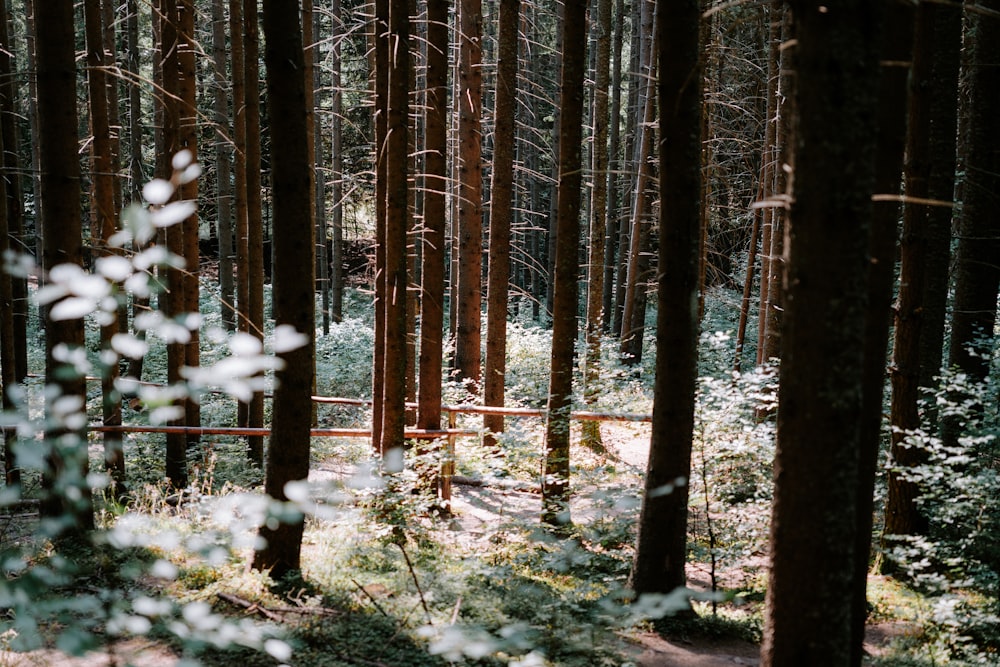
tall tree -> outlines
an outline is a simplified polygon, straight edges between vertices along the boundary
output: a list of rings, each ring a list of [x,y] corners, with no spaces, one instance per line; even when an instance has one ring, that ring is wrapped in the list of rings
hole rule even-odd
[[[702,102],[698,0],[658,1],[659,59],[660,75],[659,88],[660,125],[663,133],[659,151],[661,201],[672,203],[660,208],[660,274],[658,280],[657,360],[651,444],[633,568],[630,583],[636,593],[665,593],[685,585],[688,489],[684,481],[689,477],[694,418],[699,320],[696,307],[699,288],[699,244],[701,221],[701,124]]]
[[[484,384],[484,406],[503,406],[505,393],[507,321],[508,311],[508,288],[510,277],[511,225],[514,205],[513,174],[515,139],[515,110],[517,90],[518,34],[519,24],[520,0],[503,0],[499,6],[498,48],[495,107],[494,148],[490,194],[489,261],[488,275],[486,360]],[[504,431],[504,419],[502,415],[485,415],[483,427],[493,434]]]
[[[657,72],[656,51],[658,38],[655,27],[656,13],[659,7],[650,0],[643,0],[641,10],[641,56],[640,64],[644,86],[638,98],[637,112],[641,114],[637,127],[638,139],[634,145],[634,162],[636,170],[632,195],[630,228],[628,245],[621,331],[621,352],[626,363],[634,365],[641,361],[646,309],[646,275],[649,264],[647,249],[649,238],[649,222],[647,218],[651,202],[648,188],[652,179],[650,158],[653,154],[653,143]]]
[[[418,426],[423,429],[439,429],[441,424],[443,334],[445,282],[445,244],[447,176],[448,84],[448,18],[449,0],[427,0],[427,66],[426,77],[427,99],[425,107],[425,163],[423,209],[424,232],[422,236],[422,307],[420,333],[419,388]]]
[[[955,169],[957,85],[961,36],[961,7],[922,2],[917,9],[913,65],[909,100],[902,235],[900,241],[900,281],[897,299],[891,370],[892,464],[888,475],[884,543],[888,546],[888,536],[924,534],[928,525],[917,504],[918,486],[908,478],[905,468],[921,464],[926,458],[922,448],[909,446],[910,433],[922,426],[919,405],[922,391],[934,385],[933,377],[939,373],[941,361]],[[892,559],[882,561],[885,572],[894,568]]]
[[[342,143],[342,115],[343,99],[341,82],[342,78],[342,42],[345,35],[341,4],[341,0],[332,0],[330,15],[332,23],[331,37],[332,41],[331,52],[332,63],[331,68],[331,162],[330,166],[332,207],[330,226],[331,230],[330,277],[330,304],[331,318],[336,322],[341,322],[343,315],[344,270],[343,265],[343,174]]]
[[[386,215],[384,243],[385,265],[384,291],[381,304],[384,309],[384,353],[381,436],[379,440],[382,454],[403,447],[405,421],[407,340],[406,306],[407,298],[407,231],[409,227],[408,183],[409,43],[409,0],[390,0],[388,42],[387,98],[385,168]]]
[[[219,246],[219,267],[220,303],[223,326],[228,332],[236,329],[236,311],[234,297],[234,264],[233,205],[232,161],[231,157],[233,141],[226,129],[231,127],[229,105],[231,94],[227,64],[226,18],[224,0],[212,0],[212,32],[213,64],[215,140],[215,152],[216,172],[218,181],[216,203]]]
[[[577,336],[578,283],[582,168],[582,140],[584,81],[586,65],[586,2],[566,4],[562,26],[563,59],[560,80],[560,114],[559,178],[557,194],[557,244],[555,261],[552,342],[542,493],[542,521],[557,527],[569,523],[570,423],[575,344]]]
[[[17,104],[17,88],[15,75],[14,50],[8,25],[11,18],[5,2],[0,11],[0,130],[3,140],[3,154],[2,161],[6,195],[6,215],[10,240],[23,241],[25,217],[21,162],[19,143],[18,120],[21,116]],[[10,323],[13,333],[12,361],[15,381],[20,382],[26,379],[28,372],[27,349],[28,292],[26,278],[10,276],[13,302]]]
[[[955,291],[951,330],[950,365],[977,381],[984,379],[989,372],[991,343],[995,338],[998,287],[1000,283],[1000,224],[996,215],[1000,190],[1000,139],[997,134],[996,120],[1000,111],[1000,27],[996,17],[981,13],[968,2],[966,44],[970,51],[967,76],[969,95],[964,149],[962,158],[965,176],[958,234],[958,246],[955,269]],[[960,426],[952,419],[945,422],[942,430],[948,444],[955,441]],[[979,8],[994,12],[1000,11],[996,0],[976,3]]]
[[[247,306],[240,305],[241,314],[248,318],[248,332],[262,340],[264,335],[264,260],[261,166],[261,131],[258,4],[257,0],[243,0],[243,32],[245,117],[247,217]],[[247,425],[252,428],[264,427],[265,406],[263,391],[255,392],[248,407]],[[251,462],[263,462],[263,437],[252,436],[247,439]]]
[[[40,201],[44,240],[43,269],[47,272],[62,264],[82,266],[82,228],[80,207],[81,177],[78,156],[75,52],[74,47],[74,17],[72,0],[47,0],[34,3],[37,34],[36,49],[39,124],[43,131],[37,137],[40,161],[41,196]],[[85,478],[87,470],[87,441],[81,432],[66,432],[67,425],[61,425],[62,432],[52,432],[44,477],[45,486],[50,495],[42,505],[42,516],[55,517],[67,512],[73,517],[73,530],[84,530],[94,527],[93,508]],[[51,308],[46,310],[46,377],[49,384],[58,386],[63,397],[80,401],[80,410],[85,410],[86,398],[85,376],[66,364],[66,349],[75,350],[84,347],[84,323],[82,318],[53,319]],[[76,484],[81,492],[80,498],[69,505],[57,489],[60,475],[78,474]]]
[[[90,122],[92,138],[91,153],[91,178],[92,184],[91,213],[100,235],[91,239],[101,256],[114,254],[107,242],[118,228],[114,188],[114,167],[112,155],[111,135],[104,35],[104,14],[101,0],[94,0],[85,4],[85,25]],[[104,425],[115,426],[121,424],[121,399],[115,383],[120,373],[116,362],[107,365],[102,374],[102,409]],[[104,434],[105,464],[120,493],[125,482],[125,461],[120,434],[109,432]],[[116,311],[108,314],[111,320],[101,325],[101,345],[103,350],[110,350],[112,337],[120,331]]]
[[[290,349],[282,342],[275,343],[284,367],[278,373],[273,405],[272,434],[267,455],[265,490],[273,499],[286,500],[286,485],[308,476],[312,406],[311,396],[315,363],[314,232],[311,215],[309,154],[311,148],[307,142],[303,39],[299,19],[299,3],[285,0],[263,0],[263,23],[266,45],[267,96],[272,138],[270,158],[273,169],[273,212],[275,224],[282,232],[274,236],[274,311],[276,327],[288,327],[304,337],[303,343]],[[254,554],[254,569],[269,569],[275,579],[300,568],[301,541],[304,525],[301,519],[260,528],[267,545]],[[279,339],[293,336],[286,331]]]
[[[455,364],[460,379],[467,382],[472,394],[479,393],[481,358],[482,257],[482,163],[481,159],[482,69],[482,0],[459,0],[459,51],[458,94],[454,101],[458,118],[458,252],[459,258],[457,279]]]
[[[863,640],[868,613],[867,578],[870,563],[874,500],[874,485],[880,450],[883,419],[883,397],[885,382],[885,360],[890,324],[899,211],[898,193],[900,188],[906,132],[906,105],[913,46],[915,9],[909,2],[888,2],[882,47],[878,110],[878,135],[875,162],[875,184],[868,283],[869,305],[865,331],[864,370],[861,427],[860,477],[862,484],[858,494],[853,616],[851,664],[860,664],[863,656]]]
[[[162,120],[160,124],[161,144],[158,148],[157,163],[158,177],[170,179],[173,170],[172,157],[180,148],[180,111],[179,18],[177,0],[157,0],[154,10],[154,20],[157,27],[159,52],[157,72],[160,80],[159,106]],[[187,442],[184,433],[169,433],[166,437],[166,474],[174,488],[184,488],[187,484]],[[159,306],[165,317],[174,318],[184,312],[186,305],[184,294],[187,283],[180,268],[170,267],[165,272],[168,289],[159,296]],[[182,381],[180,370],[186,362],[186,349],[182,342],[175,341],[167,344],[167,377],[170,384]],[[164,233],[168,250],[175,256],[184,257],[184,228],[182,224],[167,228]],[[174,425],[183,425],[185,419],[174,420]]]
[[[388,97],[388,42],[389,0],[375,0],[371,39],[373,44],[369,50],[369,61],[374,74],[373,89],[374,96],[373,115],[374,132],[375,212],[375,295],[373,369],[372,384],[373,407],[372,414],[372,452],[380,456],[383,452],[381,441],[384,405],[382,399],[384,393],[385,343],[386,310],[384,306],[386,295],[385,242],[387,165],[386,156]]]
[[[866,322],[868,314],[869,243],[873,195],[879,74],[879,40],[884,3],[852,0],[831,8],[813,0],[791,2],[796,53],[796,97],[795,176],[787,225],[789,262],[780,374],[775,483],[762,665],[847,665],[855,652],[854,616],[859,536],[858,505],[868,482],[861,480],[861,430]]]
[[[588,281],[586,311],[586,351],[584,365],[584,392],[586,403],[591,404],[597,399],[603,322],[606,241],[608,209],[608,144],[609,71],[611,55],[612,7],[611,0],[597,0],[597,20],[592,23],[597,32],[594,95],[592,121],[594,127],[591,159],[593,186],[591,193],[590,220],[590,239],[587,269]],[[601,448],[600,422],[588,421],[583,424],[582,440],[591,448]]]

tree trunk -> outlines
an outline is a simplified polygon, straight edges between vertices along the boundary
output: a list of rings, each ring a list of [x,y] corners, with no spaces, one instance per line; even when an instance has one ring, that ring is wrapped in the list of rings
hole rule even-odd
[[[607,223],[604,269],[602,320],[603,332],[612,332],[615,315],[614,295],[615,291],[615,272],[620,223],[620,174],[622,162],[620,154],[621,138],[621,106],[623,33],[625,21],[624,14],[625,9],[624,0],[618,0],[616,9],[614,26],[613,61],[611,68],[611,87],[610,142],[607,181]]]
[[[212,7],[214,78],[214,119],[216,124],[215,149],[217,184],[217,224],[219,244],[219,272],[221,317],[224,329],[231,332],[236,329],[236,312],[234,298],[234,254],[232,206],[233,202],[233,185],[231,179],[231,139],[226,131],[232,126],[230,122],[229,101],[231,91],[228,83],[226,50],[226,21],[224,0],[213,0]]]
[[[648,245],[648,233],[647,210],[649,202],[647,190],[651,175],[650,157],[653,153],[653,124],[655,112],[657,65],[654,61],[658,42],[654,26],[657,8],[650,2],[643,2],[642,12],[641,70],[644,74],[645,89],[639,96],[642,117],[637,126],[639,138],[635,145],[634,163],[637,168],[632,202],[627,269],[621,331],[621,352],[624,362],[630,365],[637,365],[641,360],[645,322],[645,283],[648,258],[644,254]]]
[[[198,84],[195,54],[200,48],[194,30],[195,0],[177,0],[178,19],[177,65],[179,69],[180,119],[178,129],[181,149],[190,151],[192,162],[198,162]],[[184,286],[184,311],[190,313],[201,313],[198,279],[200,261],[198,242],[198,214],[194,213],[183,224],[185,270],[183,274]],[[201,365],[201,357],[199,327],[192,327],[191,337],[184,346],[184,363],[190,368],[196,368]],[[186,426],[201,426],[201,404],[188,398],[184,406]],[[182,199],[198,202],[198,179],[192,179],[180,186],[179,191]],[[188,447],[195,445],[202,439],[197,435],[188,435],[186,439]]]
[[[248,269],[248,300],[246,308],[241,307],[244,316],[248,318],[248,331],[263,341],[264,333],[264,262],[261,169],[261,134],[258,8],[257,0],[243,0],[243,29],[245,117]],[[248,407],[248,426],[254,428],[264,427],[264,392],[255,392]],[[263,462],[263,437],[251,435],[247,440],[251,462]]]
[[[570,423],[574,350],[577,334],[578,285],[580,226],[584,77],[586,66],[586,6],[583,2],[565,5],[562,27],[563,58],[560,79],[560,114],[559,178],[557,194],[557,243],[555,260],[552,344],[542,492],[542,521],[556,527],[569,524]]]
[[[425,129],[425,193],[423,199],[423,217],[425,230],[422,239],[422,308],[420,332],[419,394],[418,427],[424,429],[437,429],[441,427],[442,374],[445,277],[445,242],[447,177],[448,83],[448,18],[449,0],[429,0],[427,4],[427,64],[426,83],[427,95]]]
[[[657,52],[660,70],[659,90],[660,124],[663,134],[659,152],[661,178],[660,198],[673,204],[660,208],[660,269],[658,281],[657,360],[651,445],[630,586],[637,594],[669,592],[684,585],[687,536],[688,486],[681,481],[689,478],[694,419],[697,368],[699,261],[701,168],[702,86],[699,40],[699,0],[657,3],[657,28],[661,35]]]
[[[455,358],[456,369],[472,395],[479,394],[481,354],[482,260],[482,193],[481,124],[482,80],[481,57],[482,15],[481,0],[460,0],[459,94],[455,101],[458,116],[459,170],[458,193],[459,264],[457,280],[457,324]]]
[[[982,381],[988,376],[995,339],[998,287],[1000,283],[1000,227],[997,217],[1000,186],[1000,143],[997,134],[996,120],[1000,111],[1000,31],[995,17],[967,12],[966,45],[971,50],[968,69],[969,100],[967,104],[968,116],[965,121],[963,167],[965,178],[959,226],[949,364],[975,381]],[[946,445],[954,446],[961,432],[961,425],[955,417],[943,420],[942,435]],[[996,0],[978,3],[981,7],[996,12],[1000,9]]]
[[[866,485],[861,481],[861,431],[866,323],[869,312],[869,246],[874,178],[881,14],[885,4],[858,0],[842,3],[838,11],[824,12],[812,1],[791,2],[796,69],[795,176],[788,222],[789,264],[777,422],[777,444],[769,574],[761,664],[765,666],[847,665],[856,654],[853,613],[858,574],[856,556],[863,539],[857,511]],[[829,104],[833,93],[839,103]]]
[[[597,32],[593,116],[592,192],[591,197],[586,324],[586,354],[584,364],[584,398],[589,407],[594,404],[600,393],[599,383],[603,321],[605,266],[608,205],[608,92],[612,34],[612,0],[599,0],[594,28]],[[603,447],[599,421],[588,421],[582,424],[582,443],[592,449],[599,450]]]
[[[871,259],[868,278],[869,310],[865,326],[864,371],[862,388],[861,441],[857,519],[851,664],[860,665],[863,657],[863,640],[867,615],[867,577],[870,561],[874,503],[874,490],[882,432],[886,350],[891,322],[891,310],[899,210],[898,193],[900,188],[906,133],[906,107],[914,31],[914,7],[906,3],[895,2],[888,5],[882,48],[879,86],[878,133],[875,161],[875,198],[870,246]]]
[[[330,308],[331,318],[335,323],[343,320],[344,269],[343,264],[343,197],[342,124],[341,43],[345,34],[340,0],[332,0],[331,11],[332,29],[331,34],[332,42],[331,146],[331,195],[332,201],[331,220],[330,289]]]
[[[385,291],[382,299],[385,313],[383,384],[380,454],[384,456],[393,449],[401,450],[404,444],[406,385],[407,325],[406,320],[407,282],[407,231],[409,227],[408,187],[409,37],[409,0],[389,0],[388,59],[387,86],[386,142],[385,163],[386,216],[384,241],[385,253]],[[384,76],[379,70],[377,76]]]
[[[388,98],[388,42],[389,0],[375,0],[374,22],[371,36],[373,40],[369,58],[374,58],[371,68],[374,74],[374,90],[375,186],[375,278],[373,375],[372,382],[373,409],[372,414],[372,438],[373,454],[381,457],[383,450],[381,443],[384,404],[385,332],[386,269],[385,248],[386,235],[385,231],[387,198],[386,185],[387,170],[386,157]]]
[[[46,0],[34,3],[36,35],[37,99],[40,132],[36,137],[39,151],[41,188],[40,204],[44,239],[43,269],[48,273],[56,266],[66,264],[82,267],[82,228],[80,208],[81,178],[78,151],[73,1],[69,0]],[[87,441],[82,431],[74,431],[61,422],[48,436],[50,446],[43,475],[43,485],[47,493],[41,507],[42,517],[61,518],[68,513],[72,518],[72,525],[61,534],[82,532],[94,528],[94,518],[89,486],[85,482],[87,471]],[[61,397],[68,399],[75,397],[85,405],[86,397],[85,377],[61,360],[60,349],[78,350],[84,347],[84,323],[82,318],[51,319],[52,308],[46,310],[46,383],[59,388]],[[47,408],[49,417],[61,419],[51,412],[51,402]],[[71,488],[58,489],[63,482]],[[73,499],[72,491],[78,491],[78,497]]]
[[[127,0],[126,11],[126,66],[130,76],[128,101],[129,149],[129,197],[132,202],[142,202],[142,189],[146,181],[143,154],[143,128],[141,87],[139,84],[140,70],[139,35],[139,0]],[[127,375],[141,381],[144,357],[129,359]],[[132,296],[132,318],[150,308],[149,297]],[[142,340],[146,338],[145,330],[132,332],[136,337]],[[157,73],[156,52],[154,47],[154,80],[158,79]],[[133,250],[140,251],[144,249],[137,245],[133,245]],[[154,131],[154,139],[160,135],[160,131]],[[160,106],[154,101],[154,109]],[[156,21],[154,20],[154,40]]]
[[[159,71],[162,91],[162,154],[157,157],[157,170],[161,178],[170,178],[172,170],[172,157],[180,148],[179,118],[180,114],[179,23],[179,15],[176,0],[159,0],[154,10],[155,19],[159,26],[160,58]],[[186,436],[182,434],[167,434],[166,461],[166,474],[174,488],[184,488],[187,484],[187,456]],[[165,317],[172,319],[184,312],[186,304],[184,293],[186,286],[182,270],[171,268],[165,271],[168,290],[159,295],[159,306]],[[186,351],[183,343],[167,343],[168,382],[172,384],[181,382],[180,368],[186,363]],[[185,257],[183,223],[165,229],[167,250],[177,257]],[[185,420],[174,420],[173,425],[183,425]]]
[[[263,23],[266,42],[267,97],[271,129],[271,154],[274,222],[281,233],[274,235],[274,311],[276,327],[289,327],[306,339],[292,350],[278,345],[284,369],[278,371],[273,403],[272,434],[267,457],[265,490],[272,499],[286,500],[286,484],[305,480],[308,476],[312,406],[311,396],[315,366],[314,229],[311,212],[309,155],[311,148],[307,140],[306,121],[307,112],[303,60],[304,56],[298,4],[280,0],[263,0]],[[255,553],[253,568],[268,571],[275,581],[300,568],[300,553],[304,522],[300,518],[296,521],[281,522],[275,527],[263,526],[259,534],[267,540],[266,546]]]
[[[100,0],[85,3],[85,27],[87,50],[89,107],[92,138],[91,153],[91,180],[93,185],[91,212],[101,234],[92,241],[99,256],[115,254],[106,241],[117,231],[117,215],[114,197],[113,166],[104,42],[103,8]],[[106,365],[101,375],[102,385],[102,411],[104,425],[121,425],[121,399],[115,384],[119,374],[117,361]],[[120,495],[124,491],[125,475],[125,461],[120,434],[104,433],[105,465],[116,486],[115,492]],[[116,312],[107,314],[113,319],[101,326],[101,347],[103,351],[111,351],[111,338],[120,331]]]
[[[18,148],[19,135],[17,125],[19,114],[17,106],[17,93],[14,76],[13,45],[8,30],[8,11],[3,9],[3,24],[0,28],[0,102],[0,129],[4,141],[3,167],[6,174],[7,216],[11,239],[21,240],[24,236],[24,195],[20,176],[22,172]],[[26,279],[11,276],[13,304],[12,323],[14,335],[13,361],[16,381],[22,382],[28,374],[27,348],[28,292]]]
[[[906,153],[903,227],[900,245],[900,283],[896,307],[895,332],[891,370],[892,466],[889,471],[883,544],[888,547],[887,535],[925,535],[928,525],[917,505],[918,486],[906,478],[905,468],[923,463],[927,457],[921,448],[908,446],[909,432],[922,427],[919,406],[922,390],[933,385],[931,377],[939,372],[941,354],[939,329],[943,330],[944,302],[936,295],[947,282],[947,263],[954,178],[958,56],[961,34],[961,8],[929,3],[918,7],[908,114],[909,120]],[[894,570],[893,562],[887,559],[882,562],[885,574]],[[937,200],[945,206],[927,205],[928,200]]]
[[[514,205],[513,172],[515,140],[515,114],[517,90],[518,38],[520,0],[502,0],[500,4],[495,112],[494,147],[490,195],[489,264],[488,272],[486,361],[484,387],[484,406],[503,406],[505,395],[506,343],[508,308],[508,286],[510,278],[511,224]],[[491,434],[504,431],[504,419],[502,415],[485,415],[483,423],[488,433],[483,442],[490,449],[497,445]]]

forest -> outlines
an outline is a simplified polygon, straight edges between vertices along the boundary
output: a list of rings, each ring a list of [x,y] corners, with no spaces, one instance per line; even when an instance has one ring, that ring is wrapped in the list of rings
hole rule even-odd
[[[4,480],[0,497],[0,666],[515,666],[765,667],[1000,665],[1000,331],[1000,0],[0,0],[0,424]]]

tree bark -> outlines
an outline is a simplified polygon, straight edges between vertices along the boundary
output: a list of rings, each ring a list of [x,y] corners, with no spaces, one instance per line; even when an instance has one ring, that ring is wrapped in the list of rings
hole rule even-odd
[[[331,144],[331,196],[332,200],[331,223],[330,286],[330,308],[331,318],[335,323],[343,320],[344,271],[343,262],[343,197],[342,124],[341,57],[341,43],[345,34],[340,0],[332,0],[331,10],[332,22],[331,37],[333,41],[332,47]]]
[[[445,251],[447,174],[448,88],[448,20],[449,2],[445,0],[429,0],[427,4],[427,66],[426,81],[427,95],[425,129],[425,192],[423,200],[424,233],[422,237],[422,307],[420,333],[419,394],[418,427],[424,429],[439,429],[441,424],[443,338],[446,255]]]
[[[56,266],[66,264],[82,266],[82,228],[80,208],[81,178],[78,151],[73,1],[69,0],[47,0],[34,3],[36,35],[37,99],[40,132],[36,137],[39,151],[41,188],[40,204],[44,239],[43,269],[48,273]],[[87,444],[85,435],[62,424],[48,434],[50,448],[43,473],[43,485],[47,493],[40,508],[44,517],[55,518],[67,513],[72,516],[72,526],[62,534],[83,532],[94,528],[94,516],[89,487],[86,483],[87,465]],[[52,311],[50,307],[46,311],[46,383],[59,388],[62,398],[77,397],[85,406],[86,398],[85,377],[60,360],[59,349],[77,350],[84,346],[84,323],[82,318],[56,320],[49,317]],[[79,491],[76,501],[64,490],[56,489],[63,482]],[[51,404],[46,408],[52,417]]]
[[[498,48],[495,110],[494,147],[490,195],[489,264],[488,275],[486,363],[484,385],[484,406],[503,406],[505,395],[506,345],[508,306],[508,287],[510,278],[511,224],[514,205],[513,174],[515,139],[515,111],[516,107],[520,0],[502,0],[499,9]],[[502,415],[486,415],[483,422],[488,433],[483,442],[489,449],[496,446],[495,438],[490,434],[504,431],[504,419]]]
[[[272,499],[287,500],[286,484],[305,480],[308,476],[312,406],[311,396],[315,366],[314,229],[311,213],[309,153],[311,148],[307,140],[303,39],[299,21],[299,5],[285,0],[263,0],[263,23],[266,42],[265,56],[268,108],[271,125],[271,164],[273,168],[273,212],[276,228],[273,277],[275,325],[290,327],[307,339],[301,346],[278,352],[285,368],[277,372],[278,383],[274,395],[271,442],[268,448],[265,490]],[[304,522],[300,520],[280,523],[275,527],[263,526],[260,532],[268,544],[255,553],[253,567],[259,570],[268,569],[275,580],[300,569],[300,553]]]
[[[258,6],[257,0],[243,0],[243,29],[245,117],[248,269],[248,300],[246,308],[241,307],[244,316],[248,318],[248,331],[263,341],[264,333],[264,262],[261,172],[261,135]],[[265,408],[263,392],[255,392],[248,407],[248,426],[255,428],[263,427]],[[247,439],[251,462],[262,463],[264,458],[262,437],[252,436]]]
[[[560,115],[559,178],[557,196],[557,242],[555,262],[553,309],[553,325],[547,422],[546,426],[544,474],[542,488],[542,522],[557,527],[569,524],[570,420],[574,363],[574,349],[577,336],[578,283],[580,227],[584,77],[586,66],[586,4],[572,3],[565,6],[562,27],[563,59],[560,80]]]
[[[660,210],[660,267],[658,284],[657,356],[651,445],[630,586],[637,593],[667,593],[686,584],[685,567],[687,540],[688,485],[683,481],[689,478],[694,419],[697,366],[699,268],[701,215],[701,144],[702,84],[699,39],[699,1],[658,2],[656,26],[661,35],[656,53],[660,69],[659,89],[660,125],[663,134],[659,147],[661,201],[673,202]]]
[[[481,0],[460,0],[459,94],[455,101],[458,116],[459,170],[458,193],[459,264],[457,279],[457,324],[455,358],[455,367],[472,395],[478,395],[480,389],[481,361],[482,255],[482,171],[481,148],[482,78],[481,62],[482,14]]]
[[[878,111],[878,135],[875,160],[875,195],[870,246],[871,259],[868,278],[869,310],[865,327],[863,391],[861,422],[861,451],[859,467],[860,486],[858,496],[853,615],[852,620],[851,664],[861,664],[863,656],[863,641],[867,616],[867,577],[870,561],[874,503],[874,490],[881,440],[887,345],[891,320],[891,308],[898,228],[899,206],[896,196],[900,189],[906,133],[906,107],[914,31],[914,7],[907,2],[889,2],[882,45]]]
[[[598,384],[601,361],[601,341],[604,317],[603,313],[608,202],[608,145],[609,69],[611,57],[612,5],[611,0],[599,0],[594,28],[597,32],[593,113],[592,117],[593,131],[592,173],[593,187],[591,194],[586,321],[586,353],[584,363],[584,399],[588,406],[594,405],[600,391]],[[599,421],[583,422],[581,440],[585,446],[597,450],[603,448]]]
[[[874,178],[881,14],[885,4],[859,0],[841,3],[835,11],[821,11],[818,1],[792,2],[796,87],[795,176],[788,222],[789,260],[777,423],[775,487],[770,546],[771,555],[761,664],[765,666],[846,665],[856,653],[854,629],[855,593],[859,584],[856,555],[862,541],[857,511],[863,494],[861,429],[866,325],[869,309],[869,246]]]
[[[229,103],[231,92],[227,70],[226,18],[224,0],[213,0],[212,7],[214,86],[215,156],[217,180],[217,225],[219,244],[219,273],[221,317],[224,329],[231,332],[236,329],[236,315],[234,292],[233,188],[231,177],[232,160],[231,155],[233,142],[227,130],[232,127]]]
[[[906,478],[905,468],[919,465],[927,459],[922,448],[909,446],[909,433],[921,426],[919,403],[922,391],[934,385],[931,378],[939,372],[944,312],[941,288],[947,284],[951,210],[954,182],[958,55],[961,33],[961,8],[929,3],[918,6],[908,113],[909,120],[906,153],[903,225],[900,247],[900,283],[895,312],[895,332],[891,370],[892,466],[889,470],[883,545],[888,547],[891,535],[924,535],[929,525],[917,505],[918,485]],[[882,561],[883,573],[890,573],[895,568],[890,558]],[[937,199],[942,206],[925,203]]]
[[[385,174],[386,178],[385,267],[385,291],[383,297],[385,328],[385,346],[383,374],[382,417],[380,444],[382,457],[393,449],[401,450],[404,444],[407,354],[407,331],[406,312],[407,290],[407,231],[409,227],[408,184],[409,42],[409,0],[390,0],[389,4],[387,92]]]
[[[179,119],[179,149],[190,151],[192,162],[198,162],[198,130],[196,51],[201,49],[195,34],[195,0],[177,0],[178,17]],[[199,238],[199,217],[197,211],[182,223],[183,250],[186,266],[181,278],[184,282],[183,297],[183,311],[189,313],[200,313],[200,301],[199,271],[200,267]],[[187,367],[196,368],[200,365],[200,327],[193,327],[190,332],[190,338],[184,347],[184,362]],[[201,424],[200,402],[190,399],[185,399],[185,425],[197,427]],[[198,179],[192,179],[178,187],[182,199],[193,202],[198,202]],[[200,442],[200,435],[189,435],[186,439],[188,448]]]
[[[114,199],[114,174],[109,113],[109,105],[104,43],[103,9],[101,0],[85,3],[85,29],[87,50],[89,109],[92,138],[91,153],[91,179],[93,186],[90,210],[101,235],[91,240],[99,256],[115,254],[106,242],[117,230],[117,211]],[[103,424],[112,426],[121,424],[121,398],[115,386],[119,373],[117,360],[104,368],[101,375]],[[120,434],[104,433],[105,466],[116,486],[115,493],[123,494],[126,474],[124,453]],[[113,319],[101,326],[101,347],[103,351],[111,351],[111,339],[120,330],[116,311],[108,315]]]
[[[968,69],[969,96],[962,170],[965,174],[961,213],[959,217],[958,244],[955,268],[955,290],[951,329],[950,366],[967,375],[974,381],[983,381],[989,375],[991,352],[994,348],[998,289],[1000,282],[1000,226],[997,215],[1000,186],[1000,142],[997,135],[996,120],[1000,111],[1000,32],[995,18],[971,11],[967,13],[966,43],[971,52]],[[942,435],[946,445],[956,445],[962,426],[956,418],[945,418],[942,425]],[[980,7],[997,12],[1000,8],[996,0],[977,3]]]

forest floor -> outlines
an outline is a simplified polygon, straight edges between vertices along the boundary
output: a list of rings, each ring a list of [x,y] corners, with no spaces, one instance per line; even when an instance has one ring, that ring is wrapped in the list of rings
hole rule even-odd
[[[454,484],[452,534],[456,541],[475,548],[491,549],[490,540],[509,522],[537,522],[541,509],[541,495],[525,483],[492,484],[479,479],[457,477]],[[621,636],[624,651],[638,667],[724,667],[759,665],[759,645],[721,633],[676,635],[645,629],[629,631]],[[0,650],[0,667],[99,667],[128,664],[137,667],[173,667],[179,658],[167,645],[154,640],[135,638],[115,644],[114,655],[100,653],[74,659],[51,649],[24,653],[12,653]],[[644,469],[648,452],[648,427],[631,424],[602,427],[607,456],[620,467],[640,475]],[[911,624],[898,622],[871,623],[866,634],[865,653],[875,657],[885,654],[893,640],[915,630]],[[753,562],[719,570],[716,574],[720,587],[732,590],[745,588],[747,577],[760,575],[766,568],[766,557],[758,554]],[[710,564],[692,562],[688,567],[688,586],[698,591],[711,591]],[[574,521],[588,521],[601,509],[593,506],[585,489],[579,488],[575,494],[571,509]],[[342,477],[350,472],[343,465],[321,463],[315,466],[310,478]],[[759,614],[761,601],[746,603],[746,607]]]

